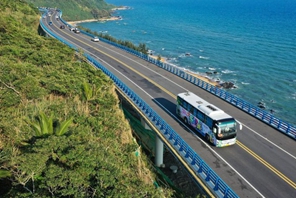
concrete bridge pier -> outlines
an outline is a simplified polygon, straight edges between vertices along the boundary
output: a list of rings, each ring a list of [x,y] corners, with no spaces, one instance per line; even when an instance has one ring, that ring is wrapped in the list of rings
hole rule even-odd
[[[162,141],[156,134],[155,143],[155,163],[157,167],[164,167],[163,158],[164,146]],[[141,123],[144,127],[145,129],[150,130],[152,129],[150,127],[143,118],[141,118]]]
[[[157,167],[164,167],[163,160],[163,156],[164,146],[162,141],[157,135],[155,140],[156,142],[155,146],[156,144],[155,155],[155,163]]]

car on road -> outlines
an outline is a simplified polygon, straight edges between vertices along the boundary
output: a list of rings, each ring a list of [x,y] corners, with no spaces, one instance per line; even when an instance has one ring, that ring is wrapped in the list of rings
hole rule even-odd
[[[96,37],[94,37],[90,39],[94,42],[99,42],[99,38],[95,36]]]
[[[74,27],[70,27],[69,30],[74,32],[78,34],[80,33],[80,30],[78,28]]]
[[[77,34],[81,33],[79,32],[81,31],[77,28],[73,28],[75,29],[73,31]]]
[[[49,24],[50,26],[54,24],[50,21]]]
[[[65,25],[61,25],[60,28],[61,29],[65,29]]]

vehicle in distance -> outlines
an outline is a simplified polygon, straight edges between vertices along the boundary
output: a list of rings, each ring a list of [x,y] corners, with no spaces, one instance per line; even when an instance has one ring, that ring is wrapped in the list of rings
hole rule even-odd
[[[241,131],[242,125],[235,120],[234,118],[227,114],[222,110],[191,92],[185,92],[177,95],[177,106],[176,110],[177,116],[181,118],[184,122],[192,127],[197,131],[211,143],[217,147],[223,147],[235,144],[237,135],[237,122]]]
[[[71,31],[76,32],[74,33],[79,34],[80,32],[81,31],[77,28],[75,28],[71,27],[70,30]]]
[[[80,30],[78,29],[74,29],[74,32],[78,34],[79,32],[80,34]]]
[[[49,23],[50,26],[53,25],[51,21]]]
[[[99,38],[95,36],[96,37],[91,38],[91,40],[95,42],[99,42]]]
[[[65,29],[65,25],[61,25],[60,28],[61,29]]]

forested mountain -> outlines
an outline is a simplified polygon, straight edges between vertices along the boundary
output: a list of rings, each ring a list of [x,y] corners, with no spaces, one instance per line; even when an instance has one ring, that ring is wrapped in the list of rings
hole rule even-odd
[[[157,188],[153,184],[155,180],[154,175],[148,168],[144,155],[139,155],[139,146],[133,140],[130,127],[119,107],[119,102],[112,81],[100,71],[85,63],[83,57],[78,55],[71,49],[54,39],[38,35],[40,13],[37,9],[21,0],[0,0],[0,7],[0,128],[0,197],[144,197],[168,197],[172,194],[170,190]]]
[[[39,7],[45,7],[58,8],[62,10],[63,12],[63,19],[68,20],[66,21],[73,20],[71,21],[89,19],[110,16],[111,14],[111,9],[115,7],[114,5],[108,4],[103,0],[24,0],[26,1],[33,4],[34,6]]]

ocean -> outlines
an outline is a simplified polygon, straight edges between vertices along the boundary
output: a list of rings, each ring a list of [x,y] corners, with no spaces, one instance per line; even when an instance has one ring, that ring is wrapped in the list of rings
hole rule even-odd
[[[78,24],[95,31],[107,33],[117,39],[130,41],[135,44],[143,43],[157,55],[168,58],[171,63],[216,80],[233,82],[238,87],[227,91],[254,105],[263,102],[266,107],[266,111],[272,111],[275,116],[296,126],[296,0],[185,0],[106,0],[106,2],[115,5],[129,6],[131,9],[114,11],[114,16],[121,16],[122,20],[104,22],[94,22]],[[185,56],[187,52],[191,56]]]

